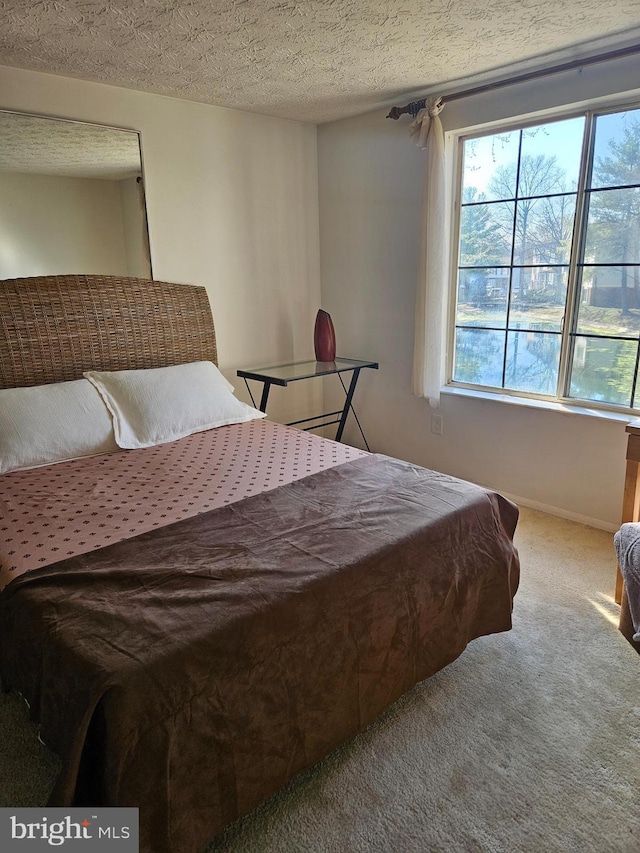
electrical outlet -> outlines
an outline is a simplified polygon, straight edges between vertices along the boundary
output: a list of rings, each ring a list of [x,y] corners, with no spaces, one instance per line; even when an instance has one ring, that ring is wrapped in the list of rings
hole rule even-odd
[[[443,435],[443,415],[436,413],[432,413],[431,418],[431,433],[438,435]]]

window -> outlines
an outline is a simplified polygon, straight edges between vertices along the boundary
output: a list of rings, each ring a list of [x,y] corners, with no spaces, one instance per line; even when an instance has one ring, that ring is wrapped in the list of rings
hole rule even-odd
[[[610,408],[640,408],[638,369],[640,350],[640,109],[593,113],[461,140],[462,167],[452,382],[562,400],[592,401]]]

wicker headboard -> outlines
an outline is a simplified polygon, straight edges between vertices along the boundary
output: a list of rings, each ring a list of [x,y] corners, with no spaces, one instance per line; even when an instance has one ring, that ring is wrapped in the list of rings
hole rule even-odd
[[[156,367],[201,360],[217,361],[214,324],[205,288],[139,279],[92,275],[63,275],[0,280],[0,388],[36,385],[80,378],[84,369],[114,370]]]

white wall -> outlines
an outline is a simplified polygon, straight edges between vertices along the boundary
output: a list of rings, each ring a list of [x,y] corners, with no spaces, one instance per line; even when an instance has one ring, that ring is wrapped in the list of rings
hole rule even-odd
[[[318,132],[322,292],[323,308],[331,313],[336,329],[339,355],[380,360],[380,372],[364,371],[355,404],[372,448],[487,485],[559,513],[613,529],[619,524],[623,489],[626,441],[623,422],[580,414],[544,410],[464,396],[443,395],[444,434],[438,437],[430,432],[431,412],[426,401],[412,397],[410,390],[422,155],[408,138],[407,119],[396,122],[386,119],[384,110],[320,127]],[[494,93],[451,103],[441,115],[447,131],[632,89],[639,85],[634,60],[625,60]],[[347,438],[360,441],[352,424]]]
[[[119,183],[112,181],[0,171],[0,279],[37,275],[63,274],[71,272],[128,275]]]
[[[312,354],[313,319],[320,303],[318,225],[316,128],[309,125],[18,69],[0,68],[0,108],[81,120],[141,131],[142,147],[153,272],[156,279],[206,285],[216,321],[221,368],[233,379],[236,367],[283,362]],[[320,380],[273,392],[271,413],[293,420],[307,406],[307,397],[320,395]]]

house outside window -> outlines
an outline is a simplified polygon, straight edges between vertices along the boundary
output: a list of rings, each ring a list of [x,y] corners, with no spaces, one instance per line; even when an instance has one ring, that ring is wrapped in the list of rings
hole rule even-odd
[[[461,186],[451,384],[576,403],[587,402],[621,411],[640,407],[639,359],[640,353],[640,108],[595,112],[461,139]]]

